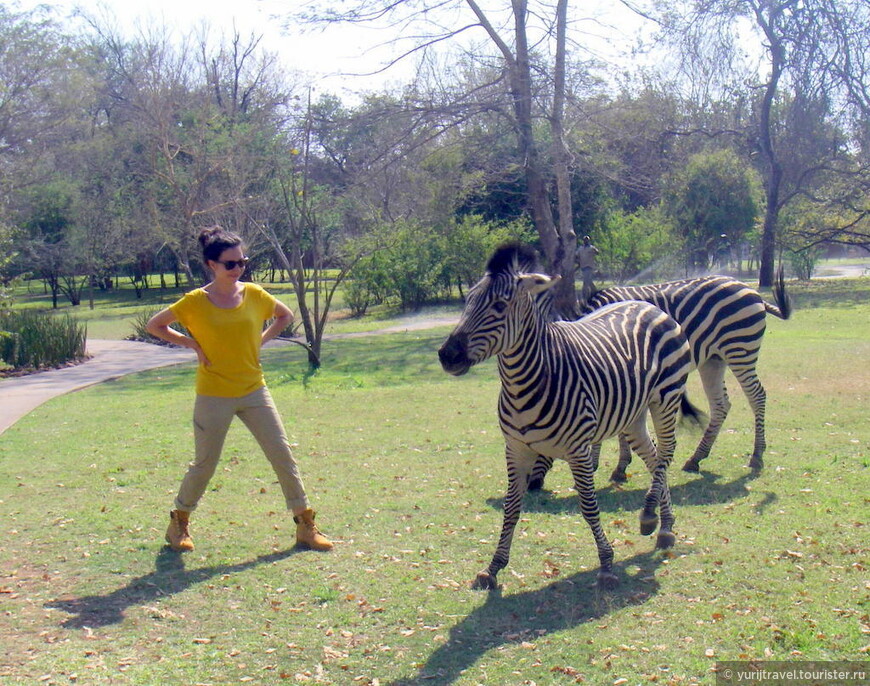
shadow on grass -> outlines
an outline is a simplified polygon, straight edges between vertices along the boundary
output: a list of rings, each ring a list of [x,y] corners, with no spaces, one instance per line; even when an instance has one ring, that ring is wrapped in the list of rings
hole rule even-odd
[[[535,590],[502,596],[499,591],[491,591],[483,605],[477,608],[450,630],[449,640],[434,651],[415,676],[391,682],[391,686],[410,686],[418,684],[445,686],[452,683],[468,668],[486,653],[499,646],[535,641],[548,634],[574,628],[626,607],[643,605],[659,591],[660,586],[653,574],[664,556],[653,551],[636,555],[616,565],[614,569],[620,579],[620,586],[612,591],[603,591],[596,585],[597,569],[580,572]]]
[[[235,564],[225,564],[190,570],[186,570],[183,556],[165,545],[156,556],[154,571],[131,580],[126,586],[104,594],[71,599],[59,599],[45,603],[46,607],[61,610],[73,616],[63,622],[62,626],[69,629],[94,628],[120,623],[127,608],[185,591],[192,586],[222,575],[235,573],[288,558],[300,550],[295,548],[259,556],[252,560]]]
[[[775,493],[749,490],[748,485],[759,475],[755,472],[749,471],[731,482],[721,482],[721,475],[704,471],[698,478],[671,488],[671,497],[675,507],[723,504],[752,495],[761,496],[761,501],[755,505],[759,515],[778,499]],[[642,508],[649,480],[643,473],[630,477],[635,488],[616,487],[611,484],[596,491],[600,512],[637,511]],[[538,512],[554,514],[575,512],[580,516],[578,499],[576,495],[554,496],[553,492],[543,489],[526,495],[523,506],[523,512]],[[503,498],[489,498],[486,502],[494,508],[503,509]]]

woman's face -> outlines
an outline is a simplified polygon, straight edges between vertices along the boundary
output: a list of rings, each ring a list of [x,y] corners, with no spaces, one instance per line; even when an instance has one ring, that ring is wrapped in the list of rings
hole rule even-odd
[[[244,255],[242,246],[238,245],[224,250],[220,255],[219,259],[209,261],[211,267],[214,272],[216,278],[234,280],[238,280],[243,273],[247,262],[247,257]]]

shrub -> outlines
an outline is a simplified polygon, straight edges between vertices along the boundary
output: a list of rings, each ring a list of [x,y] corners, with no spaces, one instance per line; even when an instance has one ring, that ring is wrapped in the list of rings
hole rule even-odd
[[[3,357],[6,362],[16,368],[41,367],[54,367],[84,358],[86,343],[86,327],[68,315],[54,316],[35,311],[10,311],[0,314],[0,330],[11,335],[13,341],[9,343],[9,338],[4,336],[3,349]]]
[[[349,279],[345,281],[345,289],[344,293],[345,301],[350,310],[353,317],[361,317],[365,315],[369,306],[371,305],[374,299],[374,295],[365,281],[361,279]]]
[[[816,246],[812,246],[801,250],[797,250],[793,249],[788,251],[788,258],[795,276],[800,280],[807,281],[811,279],[821,255],[821,249]]]
[[[0,360],[8,364],[12,364],[12,360],[14,360],[17,346],[18,337],[15,333],[7,331],[0,331]]]
[[[152,308],[150,309],[141,311],[134,319],[132,324],[133,328],[133,333],[126,337],[126,340],[132,340],[167,346],[172,344],[153,336],[146,330],[146,326],[151,317],[164,308]],[[170,327],[179,332],[188,335],[187,330],[178,322],[173,322]]]

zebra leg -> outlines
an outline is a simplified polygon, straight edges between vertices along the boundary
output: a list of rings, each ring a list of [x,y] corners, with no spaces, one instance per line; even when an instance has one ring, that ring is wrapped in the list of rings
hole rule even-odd
[[[650,436],[646,424],[646,412],[644,412],[627,427],[624,433],[620,436],[620,440],[625,439],[629,450],[634,450],[643,460],[648,470],[653,477],[651,485],[644,499],[644,505],[640,515],[640,534],[645,535],[652,534],[658,526],[659,522],[657,511],[660,500],[660,492],[661,482],[655,478],[658,461],[657,449]]]
[[[553,465],[553,459],[545,456],[539,455],[536,460],[533,468],[528,478],[528,490],[540,490],[543,486],[545,477]]]
[[[749,367],[745,367],[738,370],[733,370],[749,402],[755,417],[755,438],[753,454],[747,466],[755,470],[763,468],[763,455],[766,449],[765,430],[766,392],[757,375],[754,364]]]
[[[583,454],[572,457],[569,461],[575,487],[579,495],[581,511],[591,530],[596,543],[600,564],[598,575],[598,582],[603,588],[612,589],[618,585],[618,579],[612,570],[613,556],[613,550],[605,535],[600,522],[600,514],[595,492],[591,456],[588,448]]]
[[[632,459],[632,452],[628,440],[624,434],[619,434],[619,444],[620,452],[619,461],[617,466],[612,473],[610,477],[611,481],[617,483],[625,483],[627,480],[626,470]]]
[[[678,422],[680,398],[682,389],[677,393],[672,394],[661,404],[650,404],[650,411],[657,438],[656,455],[650,471],[652,475],[652,490],[656,491],[661,517],[661,526],[656,543],[656,549],[664,549],[672,547],[677,542],[673,530],[675,519],[673,514],[670,494],[667,478],[667,470],[672,460],[676,445],[676,427]]]
[[[698,368],[710,408],[710,419],[701,440],[692,457],[681,467],[684,471],[696,473],[700,471],[699,462],[707,458],[718,435],[731,406],[724,380],[727,365],[720,357],[711,357]]]
[[[663,469],[661,495],[659,503],[661,515],[661,527],[656,542],[656,549],[667,549],[673,547],[676,542],[676,537],[673,531],[673,527],[675,519],[672,509],[672,505],[670,493],[666,478],[666,469]]]
[[[528,478],[536,456],[534,452],[513,448],[509,442],[506,455],[508,478],[508,487],[503,506],[504,514],[502,527],[495,553],[487,569],[479,573],[472,584],[472,589],[497,589],[497,573],[508,564],[513,534],[521,512],[523,498],[526,492]]]
[[[601,443],[595,443],[591,448],[591,456],[592,468],[593,472],[597,472],[599,466],[601,449]]]

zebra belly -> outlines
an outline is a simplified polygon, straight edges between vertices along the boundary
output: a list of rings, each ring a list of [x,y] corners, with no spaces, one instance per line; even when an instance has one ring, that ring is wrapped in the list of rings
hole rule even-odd
[[[558,459],[566,459],[582,453],[592,445],[616,436],[633,423],[648,406],[652,393],[648,388],[641,392],[642,401],[636,393],[640,390],[635,386],[619,403],[611,404],[608,409],[601,411],[602,402],[585,395],[569,408],[557,402],[552,405],[533,405],[520,409],[511,398],[502,396],[499,411],[501,429],[506,438],[526,446],[536,454]],[[565,420],[566,415],[573,417],[569,422]]]
[[[521,415],[508,415],[502,417],[501,428],[505,438],[525,446],[536,455],[542,455],[555,459],[568,459],[583,452],[590,446],[618,433],[618,431],[608,431],[594,419],[586,418],[570,425],[556,423],[550,426],[542,425],[535,421],[523,423]]]

